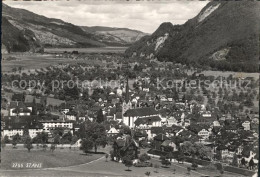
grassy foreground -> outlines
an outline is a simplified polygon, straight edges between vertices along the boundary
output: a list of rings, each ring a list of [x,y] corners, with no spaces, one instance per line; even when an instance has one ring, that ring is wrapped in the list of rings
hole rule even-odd
[[[32,149],[30,153],[26,149],[22,148],[15,149],[9,148],[5,148],[1,153],[1,169],[10,169],[14,170],[42,168],[66,167],[69,166],[83,164],[97,159],[105,155],[103,154],[90,154],[87,155],[82,152],[83,151],[77,150],[61,149],[57,149],[52,153],[48,148],[45,152],[40,149]],[[37,167],[33,167],[33,164],[37,164],[35,165],[41,164],[41,165]],[[23,164],[23,167],[19,168],[19,164]],[[26,167],[27,162],[28,163],[32,163],[31,164]]]

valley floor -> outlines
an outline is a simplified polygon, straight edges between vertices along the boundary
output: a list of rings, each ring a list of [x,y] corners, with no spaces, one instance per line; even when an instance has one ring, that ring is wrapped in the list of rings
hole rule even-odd
[[[66,149],[62,150],[58,149],[52,153],[47,150],[45,153],[40,150],[35,150],[29,153],[23,148],[12,150],[14,149],[9,148],[2,151],[2,159],[6,159],[1,164],[0,176],[90,176],[88,177],[95,176],[145,176],[145,172],[150,172],[152,177],[175,176],[181,177],[190,176],[194,177],[207,176],[216,176],[220,175],[215,172],[207,170],[203,170],[191,171],[190,175],[187,174],[187,164],[178,164],[177,162],[173,162],[169,168],[165,168],[161,167],[161,163],[157,158],[152,158],[151,161],[154,164],[159,164],[159,168],[156,173],[154,167],[130,167],[131,171],[127,171],[127,168],[124,164],[110,161],[106,162],[103,154],[92,154],[88,156],[82,154],[82,152],[77,150],[75,151]],[[44,163],[43,168],[37,169],[11,169],[10,166],[11,163],[15,162],[18,158],[20,163],[25,162],[40,162]],[[238,177],[237,174],[226,173],[221,176],[226,177]],[[109,148],[101,149],[101,151],[107,152]],[[173,169],[176,169],[175,173],[173,173]]]

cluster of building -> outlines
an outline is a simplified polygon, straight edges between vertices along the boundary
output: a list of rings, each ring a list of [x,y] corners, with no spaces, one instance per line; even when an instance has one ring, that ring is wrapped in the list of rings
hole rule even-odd
[[[248,144],[252,145],[246,160],[253,158],[257,164],[255,149],[257,148],[259,117],[259,111],[253,108],[249,114],[240,114],[236,115],[226,114],[218,114],[217,108],[210,110],[206,110],[205,106],[192,101],[188,102],[184,102],[173,98],[163,94],[160,95],[150,92],[148,87],[144,86],[137,91],[129,88],[128,80],[123,86],[124,87],[113,90],[107,95],[102,94],[98,95],[92,106],[88,107],[88,101],[64,101],[48,97],[42,97],[38,98],[32,95],[16,94],[12,95],[11,98],[6,100],[8,105],[4,113],[2,111],[2,137],[7,136],[10,140],[15,134],[23,135],[24,130],[28,130],[30,137],[32,138],[36,137],[37,133],[44,132],[48,133],[51,138],[52,131],[57,128],[62,128],[68,132],[75,133],[79,128],[80,123],[87,121],[95,121],[98,111],[102,110],[102,112],[108,122],[112,121],[117,122],[118,126],[111,125],[107,130],[107,136],[113,136],[119,134],[120,130],[120,125],[124,125],[136,131],[140,132],[140,140],[144,139],[148,141],[153,140],[158,140],[157,147],[160,151],[163,146],[172,146],[176,152],[178,149],[172,137],[178,136],[190,141],[202,143],[212,148],[212,153],[215,154],[219,150],[223,159],[228,159],[228,161],[232,161],[234,154],[240,155],[239,161],[241,161],[244,144]],[[215,138],[221,135],[223,130],[226,132],[231,132],[236,134],[232,141],[225,144],[216,144]],[[242,140],[238,132],[243,130],[249,132]],[[83,112],[78,108],[79,104],[83,104],[89,108]],[[193,110],[196,105],[199,109],[195,115]]]

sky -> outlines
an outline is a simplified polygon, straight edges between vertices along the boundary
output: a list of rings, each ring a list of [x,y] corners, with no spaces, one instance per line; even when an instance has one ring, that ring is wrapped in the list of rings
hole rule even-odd
[[[151,2],[145,1],[141,2],[131,1],[113,1],[109,0],[105,1],[72,1],[74,0],[66,1],[12,1],[8,0],[3,2],[12,7],[26,9],[40,15],[43,15],[50,18],[56,18],[80,26],[103,26],[136,29],[148,33],[152,33],[158,28],[161,23],[166,22],[170,22],[173,24],[183,24],[189,19],[194,18],[208,2],[208,1],[170,1],[155,1]]]

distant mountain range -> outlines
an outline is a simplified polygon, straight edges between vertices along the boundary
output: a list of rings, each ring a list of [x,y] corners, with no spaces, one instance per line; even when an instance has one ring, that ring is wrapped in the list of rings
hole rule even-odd
[[[90,27],[84,26],[80,27],[86,32],[89,33],[94,34],[95,38],[99,41],[106,44],[107,45],[113,46],[113,45],[117,46],[119,45],[126,46],[131,44],[137,41],[144,36],[149,34],[144,33],[140,31],[130,29],[126,28],[116,28],[112,27],[96,26]]]
[[[65,22],[59,19],[49,18],[36,14],[26,10],[22,9],[13,8],[2,3],[2,51],[15,52],[23,52],[27,51],[36,52],[42,51],[44,47],[94,47],[117,46],[125,46],[129,45],[138,40],[146,34],[140,31],[123,28],[97,27],[82,27],[74,25],[70,23]]]
[[[210,66],[219,70],[230,70],[239,71],[258,72],[259,54],[259,49],[260,3],[251,1],[230,2],[212,1],[207,4],[200,12],[199,14],[182,25],[174,25],[169,22],[167,23],[162,23],[156,31],[149,36],[145,36],[135,43],[125,51],[128,57],[133,56],[143,57],[148,59],[152,58],[156,58],[161,61],[171,61],[186,64],[205,66]]]

